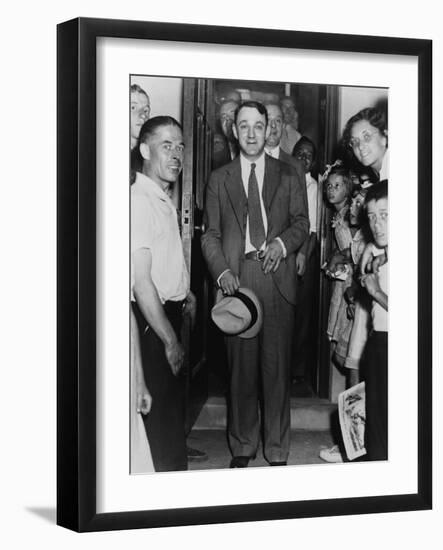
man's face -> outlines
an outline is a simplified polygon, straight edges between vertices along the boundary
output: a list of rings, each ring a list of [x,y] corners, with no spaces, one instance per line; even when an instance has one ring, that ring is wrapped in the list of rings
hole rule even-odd
[[[137,92],[131,92],[131,138],[138,139],[142,125],[149,119],[150,111],[150,105],[149,98],[144,94]]]
[[[162,188],[166,188],[170,184],[176,182],[183,166],[184,146],[182,132],[179,127],[171,125],[167,125],[158,127],[153,135],[148,138],[148,143],[140,145],[140,150],[144,159],[148,161],[148,173],[149,177],[161,185]]]
[[[296,146],[295,154],[295,158],[296,158],[302,162],[305,172],[306,173],[310,172],[312,168],[314,161],[314,150],[312,145],[308,143],[303,143],[300,145]]]
[[[265,141],[268,136],[269,128],[266,124],[266,118],[264,114],[260,114],[255,107],[242,107],[238,114],[236,123],[233,128],[235,136],[238,139],[240,148],[245,157],[252,161],[259,157],[262,153],[265,145]]]
[[[370,228],[377,246],[381,248],[388,245],[388,200],[385,198],[377,200],[370,200],[367,204],[367,214]]]
[[[233,101],[228,101],[221,105],[219,114],[221,126],[223,133],[228,140],[232,141],[234,137],[233,135],[232,126],[234,121],[234,117],[237,106],[237,103]]]
[[[279,144],[281,139],[283,128],[283,118],[281,110],[279,106],[275,105],[267,105],[266,107],[268,115],[269,135],[266,141],[266,145],[271,148],[277,147]]]
[[[295,115],[295,105],[291,98],[286,98],[281,101],[281,108],[283,116],[283,119],[285,124],[289,124],[294,121]]]

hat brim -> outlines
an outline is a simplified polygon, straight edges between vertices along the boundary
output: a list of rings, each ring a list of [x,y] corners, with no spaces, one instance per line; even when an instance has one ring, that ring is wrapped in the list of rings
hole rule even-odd
[[[236,294],[242,295],[252,303],[256,311],[255,322],[244,330],[237,331],[235,330],[224,330],[216,323],[225,334],[231,336],[236,336],[247,339],[255,337],[261,329],[263,320],[263,313],[261,303],[253,291],[244,287],[240,287]],[[218,289],[215,300],[216,304],[213,309],[225,298],[221,290]],[[215,321],[214,316],[213,319]]]
[[[262,327],[263,319],[263,313],[262,306],[260,301],[254,292],[248,288],[240,287],[238,291],[246,296],[254,303],[257,313],[257,318],[254,324],[244,331],[239,334],[238,337],[247,339],[255,337],[260,331]]]

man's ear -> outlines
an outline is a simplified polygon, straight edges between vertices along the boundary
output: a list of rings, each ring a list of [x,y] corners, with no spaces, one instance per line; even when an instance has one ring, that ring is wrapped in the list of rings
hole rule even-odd
[[[143,142],[144,143],[140,143],[139,147],[140,153],[143,159],[145,160],[149,160],[150,158],[150,149],[148,144]]]
[[[235,122],[232,125],[232,130],[234,135],[238,142],[239,137],[238,139],[238,137],[237,128]]]
[[[266,127],[265,136],[265,140],[268,139],[269,136],[271,131],[271,127],[269,123],[268,123]]]

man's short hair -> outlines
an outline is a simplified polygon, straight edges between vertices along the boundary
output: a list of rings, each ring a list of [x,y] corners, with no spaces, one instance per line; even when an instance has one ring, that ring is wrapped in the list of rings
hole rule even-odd
[[[316,158],[317,152],[316,147],[314,143],[311,139],[306,136],[302,136],[295,144],[292,152],[292,156],[295,156],[299,148],[303,146],[304,144],[309,145],[312,147],[313,153],[313,162]]]
[[[145,95],[149,100],[149,97],[146,91],[137,84],[132,84],[130,88],[130,92],[133,93],[139,93]]]
[[[234,123],[236,124],[237,122],[238,114],[241,109],[245,107],[254,108],[260,113],[260,114],[265,116],[266,124],[267,126],[268,124],[268,116],[266,107],[261,103],[257,101],[249,100],[242,102],[237,108],[234,115]]]
[[[377,183],[376,183],[369,188],[365,200],[365,205],[367,205],[369,201],[373,200],[377,201],[381,199],[388,199],[388,180],[384,179]]]
[[[146,143],[150,137],[154,134],[159,127],[166,126],[174,126],[178,127],[182,132],[183,130],[181,124],[174,118],[170,116],[156,116],[146,121],[141,128],[139,138],[139,143]]]
[[[295,109],[295,101],[293,97],[285,95],[280,98],[280,104],[281,106],[282,102],[289,100],[293,105]]]

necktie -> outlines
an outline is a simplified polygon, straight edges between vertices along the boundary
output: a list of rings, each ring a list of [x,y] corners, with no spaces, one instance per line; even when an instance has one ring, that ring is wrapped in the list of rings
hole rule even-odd
[[[258,184],[255,172],[256,163],[252,163],[248,184],[248,208],[249,224],[250,240],[253,246],[258,250],[260,249],[265,239],[265,233],[261,209]]]

